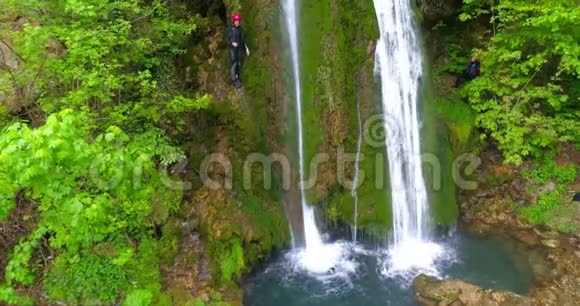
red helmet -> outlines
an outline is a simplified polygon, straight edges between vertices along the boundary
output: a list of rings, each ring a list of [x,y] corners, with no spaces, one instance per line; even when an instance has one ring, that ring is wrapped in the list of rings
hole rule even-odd
[[[241,21],[241,15],[237,13],[236,13],[232,15],[232,23],[234,23],[236,21]]]

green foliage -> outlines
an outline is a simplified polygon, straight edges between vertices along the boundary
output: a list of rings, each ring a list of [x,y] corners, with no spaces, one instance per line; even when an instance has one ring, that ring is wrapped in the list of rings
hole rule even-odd
[[[180,194],[167,188],[156,169],[157,159],[164,163],[171,163],[182,156],[178,150],[170,146],[160,131],[152,130],[139,135],[129,136],[116,126],[110,126],[104,134],[93,136],[90,131],[95,125],[91,116],[83,112],[78,113],[67,109],[48,117],[46,124],[36,130],[18,123],[6,128],[0,136],[0,165],[11,165],[0,169],[0,219],[5,217],[14,206],[14,194],[16,190],[25,190],[27,198],[36,199],[41,217],[37,229],[28,237],[16,246],[6,269],[6,283],[10,286],[17,282],[26,285],[33,283],[34,275],[30,268],[32,253],[43,237],[48,237],[48,245],[57,255],[46,277],[45,288],[52,299],[81,303],[97,300],[107,303],[116,300],[140,275],[130,275],[128,269],[149,258],[155,260],[140,271],[155,267],[156,246],[148,247],[151,253],[143,257],[135,248],[135,243],[146,242],[151,233],[154,222],[152,215],[152,200],[173,210],[179,202]]]
[[[21,31],[12,31],[8,26],[0,34],[14,42],[14,49],[20,60],[16,71],[1,70],[0,88],[9,88],[24,94],[20,98],[24,104],[38,103],[46,113],[53,113],[65,108],[88,109],[99,114],[99,123],[104,127],[113,124],[136,131],[148,126],[173,122],[174,116],[188,110],[207,107],[208,100],[206,96],[199,98],[188,97],[176,87],[177,81],[167,77],[175,75],[175,71],[167,71],[167,67],[174,67],[173,58],[185,51],[184,44],[200,20],[200,16],[183,16],[183,10],[173,8],[163,1],[145,1],[135,0],[113,1],[90,0],[86,1],[67,1],[11,0],[4,3],[3,12],[17,16],[26,16],[28,21]],[[169,79],[173,86],[167,86]]]
[[[441,77],[447,74],[454,74],[465,69],[466,59],[469,55],[470,50],[465,50],[470,47],[465,45],[468,41],[464,41],[466,39],[457,35],[461,30],[461,24],[452,23],[448,24],[440,21],[431,28],[434,37],[437,37],[445,47],[445,56],[446,60],[442,63],[435,63],[435,68],[433,71],[435,82],[440,81]],[[448,84],[442,84],[439,86],[448,86]]]
[[[105,303],[111,303],[116,300],[119,294],[127,289],[128,284],[126,273],[123,268],[124,265],[112,263],[115,259],[88,254],[83,256],[58,256],[53,265],[45,280],[45,287],[49,296],[56,300],[64,300],[85,303],[95,303],[97,300]]]
[[[544,192],[539,195],[537,203],[522,209],[519,215],[532,224],[545,224],[552,225],[554,217],[561,212],[565,210],[563,206],[568,186],[576,180],[577,172],[577,168],[575,165],[561,166],[557,165],[554,159],[556,151],[552,150],[535,163],[532,171],[523,171],[522,176],[535,184],[542,185],[552,182],[556,184],[556,189]],[[569,224],[556,224],[557,227],[564,226],[569,229]]]
[[[546,184],[552,180],[557,183],[567,185],[572,183],[575,181],[577,173],[577,169],[575,165],[561,166],[557,165],[554,159],[555,155],[555,151],[553,151],[548,153],[541,159],[535,163],[532,171],[524,171],[522,174],[523,177],[530,180],[536,184]]]
[[[184,4],[157,0],[79,1],[6,0],[0,3],[2,16],[20,16],[19,21],[0,25],[0,37],[9,43],[18,68],[6,66],[0,69],[0,95],[14,97],[14,108],[37,108],[47,115],[46,123],[35,130],[16,120],[0,105],[0,221],[15,207],[15,192],[22,191],[25,197],[38,203],[39,222],[37,228],[14,247],[6,267],[5,284],[0,284],[0,302],[26,304],[15,292],[14,287],[33,285],[40,276],[49,300],[69,304],[114,304],[126,296],[125,305],[163,304],[168,298],[162,291],[159,258],[170,259],[176,252],[178,241],[173,235],[154,241],[154,225],[164,222],[180,203],[181,194],[166,186],[166,179],[156,170],[159,165],[165,166],[185,158],[180,150],[170,145],[167,132],[183,131],[187,112],[208,108],[210,96],[184,91],[175,58],[184,53],[191,34],[204,19],[187,13]],[[43,267],[35,264],[37,251],[42,246],[56,256]]]
[[[525,208],[521,211],[520,215],[526,219],[530,223],[535,225],[540,224],[548,224],[551,220],[551,213],[562,205],[565,188],[558,188],[558,189],[540,194],[539,198],[537,203],[531,206]]]
[[[4,302],[11,305],[21,305],[23,306],[34,305],[34,303],[31,299],[24,297],[21,296],[17,294],[14,288],[0,284],[0,302]]]
[[[580,114],[578,96],[571,92],[580,74],[580,27],[577,26],[580,20],[580,8],[575,0],[464,0],[464,11],[461,15],[462,20],[468,20],[484,15],[490,18],[491,30],[482,37],[491,36],[478,52],[482,61],[482,75],[464,87],[462,93],[477,113],[476,122],[477,126],[485,130],[487,135],[496,141],[507,162],[519,165],[528,156],[534,156],[558,142],[564,141],[576,144],[580,143]]]
[[[336,222],[340,221],[341,213],[336,206],[332,206],[328,207],[325,214],[328,222],[331,223],[338,223]]]
[[[160,264],[171,264],[180,246],[180,232],[168,220],[181,202],[181,194],[167,189],[165,176],[156,171],[157,166],[166,166],[184,158],[182,152],[171,145],[168,136],[182,135],[192,111],[209,108],[211,96],[184,89],[183,67],[178,67],[185,51],[197,48],[191,40],[193,32],[217,16],[201,17],[190,12],[192,5],[183,1],[141,0],[104,1],[9,0],[0,2],[0,10],[7,20],[17,16],[19,21],[0,25],[0,37],[9,43],[18,67],[0,67],[0,96],[15,94],[15,110],[11,115],[0,105],[0,220],[5,218],[15,206],[15,194],[19,192],[36,203],[39,216],[38,226],[12,250],[6,270],[6,278],[0,286],[0,302],[26,304],[14,289],[41,284],[47,303],[89,305],[104,304],[145,305],[168,305],[173,302],[162,286]],[[261,201],[263,194],[251,194],[252,202],[236,208],[235,216],[245,216],[253,229],[246,235],[239,219],[229,220],[236,232],[227,234],[227,241],[213,241],[210,233],[208,252],[222,282],[232,284],[250,262],[255,262],[262,254],[285,242],[287,230],[282,209],[269,193],[267,204]],[[248,58],[248,70],[261,71],[247,76],[245,94],[259,100],[255,102],[235,95],[230,101],[234,106],[212,116],[219,117],[219,125],[233,130],[230,141],[235,150],[264,150],[267,144],[263,125],[270,121],[267,116],[272,97],[268,96],[273,80],[269,59],[271,32],[261,27],[248,27],[248,42],[257,55]],[[246,1],[242,7],[246,22],[258,25],[269,12],[255,1]],[[30,108],[47,117],[45,124],[33,129],[14,117],[17,111]],[[209,305],[227,305],[218,293],[211,295]],[[39,259],[39,249],[55,256],[42,263]],[[199,141],[198,130],[184,135]],[[211,70],[222,64],[200,63]],[[162,237],[157,237],[157,228],[162,228]]]
[[[10,121],[10,117],[8,112],[4,104],[0,104],[0,129],[6,126]]]
[[[131,289],[129,293],[136,291],[144,298],[148,295],[145,291],[151,292],[153,298],[153,304],[158,305],[170,305],[170,297],[167,293],[163,292],[162,277],[159,266],[164,254],[163,249],[163,241],[158,241],[150,237],[145,237],[140,242],[137,252],[131,261],[127,262],[125,269],[127,272],[127,278],[131,280]]]

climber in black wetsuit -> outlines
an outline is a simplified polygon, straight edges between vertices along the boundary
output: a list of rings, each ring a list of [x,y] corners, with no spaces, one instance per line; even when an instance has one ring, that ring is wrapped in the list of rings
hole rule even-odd
[[[475,54],[471,59],[465,70],[458,76],[455,83],[455,87],[459,87],[463,82],[470,81],[474,79],[479,76],[481,64],[477,56]]]
[[[229,46],[230,50],[231,68],[231,78],[235,87],[240,89],[242,86],[240,79],[240,72],[242,60],[244,53],[245,52],[249,57],[250,53],[249,49],[245,43],[244,34],[242,27],[240,26],[241,20],[241,15],[236,13],[232,15],[232,25],[228,31],[227,36],[227,42]]]

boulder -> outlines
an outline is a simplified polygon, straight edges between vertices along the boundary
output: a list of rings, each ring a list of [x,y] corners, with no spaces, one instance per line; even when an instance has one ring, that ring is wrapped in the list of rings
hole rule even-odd
[[[449,305],[458,300],[461,293],[461,288],[452,286],[447,286],[435,278],[423,274],[414,279],[413,288],[417,295],[417,301],[424,304],[421,305],[430,305],[433,301],[440,305]]]
[[[538,192],[539,194],[547,192],[554,191],[556,188],[556,183],[552,181],[549,182],[543,186],[539,188]]]
[[[468,306],[478,306],[482,305],[489,306],[519,306],[530,305],[531,302],[529,298],[521,296],[511,292],[495,290],[487,290],[467,282],[455,280],[443,281],[423,274],[414,279],[413,288],[416,294],[416,299],[419,304],[423,306],[428,306],[432,305],[445,306],[459,305]]]
[[[543,231],[537,228],[534,228],[533,231],[540,237],[546,239],[556,239],[559,237],[559,233],[555,231],[552,230],[548,231]]]
[[[552,248],[556,248],[560,247],[560,243],[559,240],[553,239],[543,239],[542,241],[541,239],[541,244],[545,246],[545,247]]]
[[[534,246],[538,245],[538,239],[534,233],[530,231],[523,230],[519,230],[511,233],[512,237],[528,246]]]

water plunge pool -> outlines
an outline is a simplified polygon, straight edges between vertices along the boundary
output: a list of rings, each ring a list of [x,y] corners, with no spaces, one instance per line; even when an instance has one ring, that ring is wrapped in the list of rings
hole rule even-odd
[[[342,263],[335,270],[320,274],[312,274],[300,268],[294,261],[296,251],[287,251],[276,254],[267,262],[262,265],[246,280],[245,289],[244,304],[250,306],[307,306],[326,305],[349,306],[368,306],[381,305],[406,306],[417,305],[411,286],[412,277],[422,272],[446,279],[458,279],[470,282],[485,288],[509,290],[521,294],[527,293],[533,284],[534,273],[528,259],[528,252],[515,242],[506,238],[497,236],[475,236],[459,230],[450,237],[441,237],[436,242],[446,250],[446,255],[439,258],[434,264],[431,271],[412,271],[406,274],[389,274],[387,247],[364,240],[355,245],[349,242],[339,242],[346,251]]]

